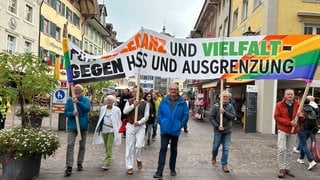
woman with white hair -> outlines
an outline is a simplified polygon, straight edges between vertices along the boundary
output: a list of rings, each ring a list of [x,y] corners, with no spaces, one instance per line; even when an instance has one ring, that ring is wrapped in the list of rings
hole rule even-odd
[[[93,138],[93,144],[100,144],[104,143],[105,145],[105,151],[106,155],[102,169],[108,170],[111,166],[112,152],[113,144],[118,145],[122,144],[121,143],[121,134],[118,133],[118,130],[121,124],[121,113],[120,109],[116,106],[114,105],[115,99],[114,95],[109,95],[105,97],[104,102],[105,100],[105,105],[101,106],[100,111],[99,119],[97,124]]]

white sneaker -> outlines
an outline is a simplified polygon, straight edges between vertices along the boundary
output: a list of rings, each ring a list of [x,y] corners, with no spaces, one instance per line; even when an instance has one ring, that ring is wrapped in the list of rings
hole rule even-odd
[[[297,158],[297,162],[301,164],[304,164],[304,160],[299,158],[298,160]]]
[[[301,153],[300,152],[297,148],[298,147],[293,147],[293,152],[297,153]]]
[[[313,160],[313,161],[309,163],[308,171],[309,170],[310,170],[318,164]]]

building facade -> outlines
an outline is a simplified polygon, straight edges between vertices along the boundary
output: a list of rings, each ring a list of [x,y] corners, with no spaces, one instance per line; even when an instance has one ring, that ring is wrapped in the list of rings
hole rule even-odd
[[[0,50],[5,51],[9,53],[18,53],[31,52],[38,55],[39,23],[39,15],[40,5],[39,1],[35,0],[2,0],[0,3],[0,12],[2,17],[0,21],[0,38],[4,40],[0,45]]]

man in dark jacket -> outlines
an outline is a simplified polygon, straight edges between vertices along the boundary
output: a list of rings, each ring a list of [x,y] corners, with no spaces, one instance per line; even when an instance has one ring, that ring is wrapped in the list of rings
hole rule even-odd
[[[188,107],[186,102],[183,98],[179,96],[179,89],[177,84],[170,85],[169,93],[170,93],[167,97],[163,98],[159,106],[158,113],[160,127],[161,139],[161,146],[159,154],[158,165],[157,172],[152,176],[155,178],[162,178],[165,165],[166,155],[167,149],[170,140],[170,150],[171,148],[169,165],[170,171],[170,176],[176,176],[176,169],[175,171],[176,166],[177,150],[178,141],[181,129],[185,124],[189,116],[189,112]]]
[[[222,170],[228,174],[229,170],[227,166],[228,165],[228,161],[229,145],[231,140],[232,126],[232,122],[235,118],[235,110],[233,105],[229,103],[231,97],[231,93],[227,91],[223,91],[220,96],[221,99],[222,97],[222,105],[221,107],[220,102],[215,104],[210,115],[209,121],[214,127],[214,138],[212,152],[212,164],[216,164],[216,157],[217,157],[220,145],[222,145],[222,153],[221,160]],[[220,122],[220,118],[221,114],[223,116],[222,119],[222,125]]]

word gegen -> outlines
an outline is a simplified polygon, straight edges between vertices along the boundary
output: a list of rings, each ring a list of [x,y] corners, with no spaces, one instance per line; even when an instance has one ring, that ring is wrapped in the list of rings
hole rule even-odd
[[[72,64],[71,69],[72,67],[73,74],[73,78],[74,80],[83,78],[96,77],[107,75],[111,75],[115,74],[124,73],[123,67],[122,65],[121,58],[119,58],[117,59],[108,61],[103,63],[87,64],[82,64],[80,65],[76,64]]]

